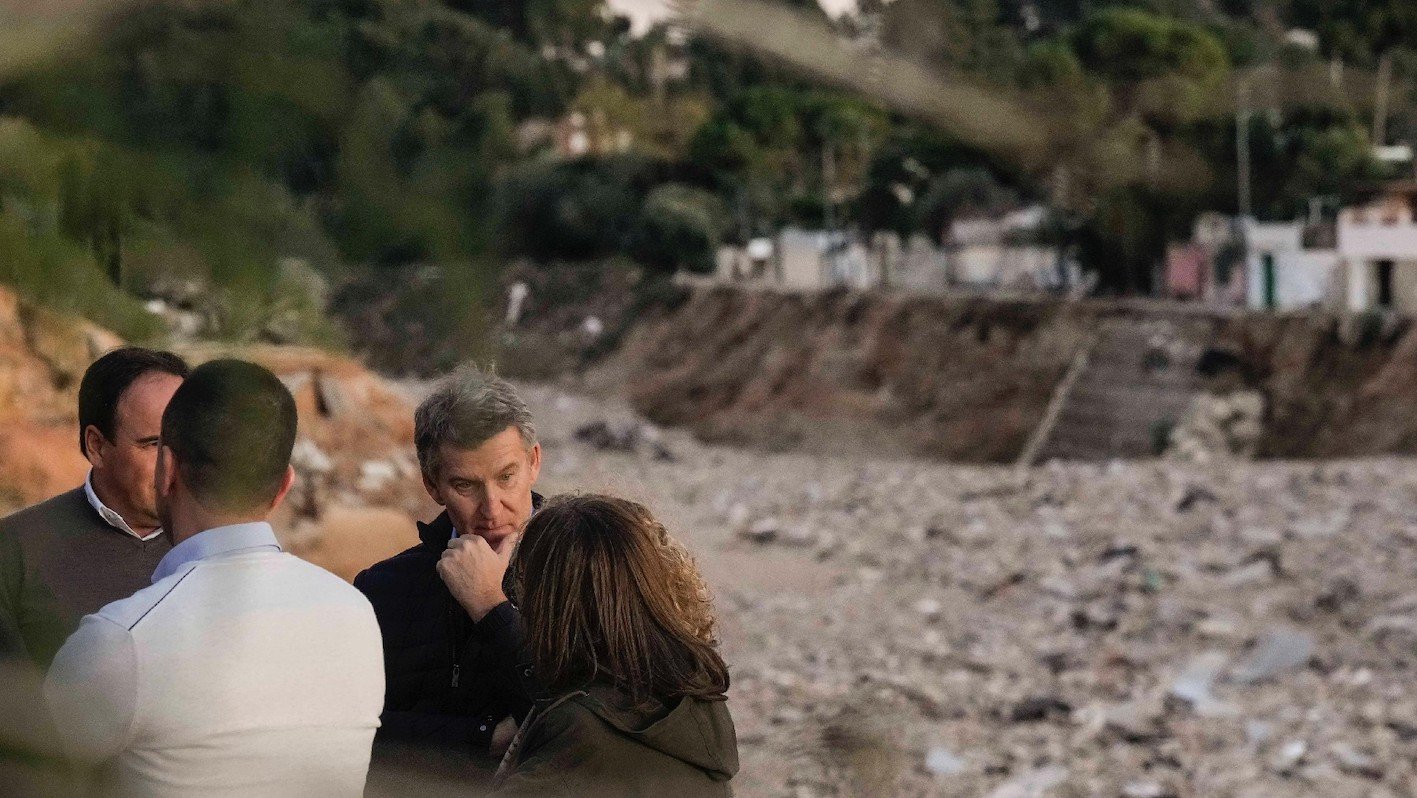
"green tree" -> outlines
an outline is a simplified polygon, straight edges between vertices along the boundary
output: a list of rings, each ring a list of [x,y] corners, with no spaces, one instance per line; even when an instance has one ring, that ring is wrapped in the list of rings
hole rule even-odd
[[[691,187],[672,183],[659,186],[647,197],[629,241],[629,251],[635,260],[656,271],[667,272],[683,269],[699,272],[713,271],[715,254],[722,241],[727,226],[725,211],[717,197],[710,193]]]
[[[1084,68],[1112,84],[1115,111],[1122,115],[1138,113],[1150,124],[1167,128],[1195,120],[1207,108],[1224,85],[1230,71],[1226,53],[1216,38],[1199,26],[1132,8],[1107,8],[1088,16],[1073,34],[1073,45]]]

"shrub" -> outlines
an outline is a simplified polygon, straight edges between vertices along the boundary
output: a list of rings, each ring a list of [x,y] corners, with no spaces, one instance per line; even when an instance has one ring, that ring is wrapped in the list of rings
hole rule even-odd
[[[641,210],[630,240],[629,253],[639,262],[654,271],[670,272],[682,269],[698,272],[711,272],[714,267],[714,256],[723,239],[726,213],[717,197],[704,191],[679,184],[665,184],[651,192]]]

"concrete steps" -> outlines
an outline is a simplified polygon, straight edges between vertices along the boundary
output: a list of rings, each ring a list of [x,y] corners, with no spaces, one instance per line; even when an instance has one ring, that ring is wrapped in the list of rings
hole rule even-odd
[[[1116,320],[1105,323],[1099,330],[1086,366],[1066,392],[1052,425],[1031,459],[1035,463],[1052,459],[1075,460],[1104,460],[1116,458],[1144,458],[1159,455],[1158,444],[1164,443],[1164,433],[1182,417],[1200,388],[1195,368],[1197,349],[1187,344],[1180,332],[1167,323]]]

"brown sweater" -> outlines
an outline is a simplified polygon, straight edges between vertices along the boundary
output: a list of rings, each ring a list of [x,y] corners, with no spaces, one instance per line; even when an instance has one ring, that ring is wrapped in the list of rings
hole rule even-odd
[[[0,519],[0,638],[18,638],[28,656],[44,669],[83,616],[151,584],[151,574],[171,546],[165,535],[146,542],[106,524],[88,502],[82,487]]]

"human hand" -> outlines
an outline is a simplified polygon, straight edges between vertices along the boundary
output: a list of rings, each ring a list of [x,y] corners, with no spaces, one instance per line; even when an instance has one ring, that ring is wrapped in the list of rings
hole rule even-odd
[[[502,589],[502,583],[514,545],[504,540],[496,551],[481,536],[467,535],[451,539],[437,565],[438,573],[453,595],[475,621],[479,621],[489,612],[508,599]]]
[[[489,754],[494,758],[500,759],[506,753],[517,733],[519,727],[512,716],[507,716],[495,727],[489,747]]]

